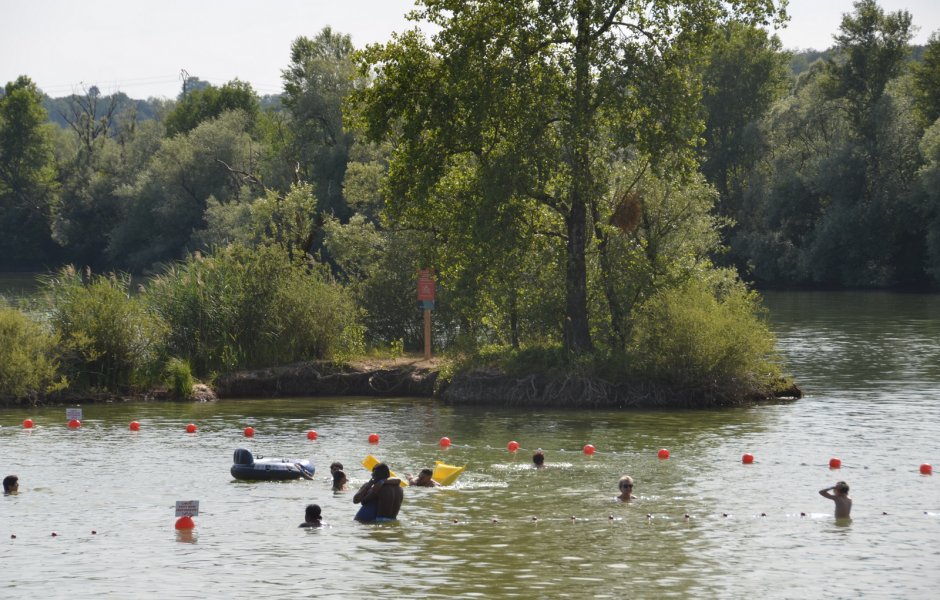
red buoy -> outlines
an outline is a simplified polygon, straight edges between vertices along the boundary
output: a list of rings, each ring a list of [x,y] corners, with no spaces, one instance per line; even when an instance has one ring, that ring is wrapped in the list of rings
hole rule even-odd
[[[183,516],[176,520],[175,529],[180,530],[190,530],[195,528],[195,524],[193,520],[190,516]]]
[[[750,453],[745,453],[742,457],[742,463],[745,464],[752,464],[754,461],[754,456]]]
[[[72,429],[76,429],[81,427],[81,422],[77,419],[73,419],[68,422],[68,427]]]
[[[518,450],[520,446],[518,442],[514,441],[510,441],[507,445],[507,449],[509,452],[514,453]]]
[[[920,473],[924,475],[932,475],[932,465],[928,463],[924,463],[920,465]]]
[[[829,468],[832,469],[840,469],[841,467],[841,459],[835,457],[831,457],[829,461]]]
[[[596,448],[591,444],[586,444],[583,448],[583,453],[588,456],[592,456],[596,453]]]
[[[311,430],[307,432],[307,439],[310,440],[315,440],[318,438],[318,434],[315,430]]]
[[[130,422],[129,427],[130,431],[139,431],[140,429],[140,424],[137,420]]]
[[[368,436],[368,442],[371,444],[378,444],[379,442],[379,435],[375,433],[373,433]]]
[[[23,422],[23,426],[26,430],[27,429],[33,428],[34,424],[32,419],[31,419],[26,418]]]
[[[440,439],[439,444],[442,449],[446,449],[450,447],[451,445],[451,440],[447,437],[445,436]]]
[[[196,424],[190,423],[186,425],[186,432],[189,433],[195,433],[197,430]]]
[[[244,436],[247,437],[253,437],[255,432],[253,428],[254,427],[249,426],[244,429]]]
[[[670,453],[668,449],[663,448],[658,451],[658,458],[664,460],[669,458],[670,457]]]

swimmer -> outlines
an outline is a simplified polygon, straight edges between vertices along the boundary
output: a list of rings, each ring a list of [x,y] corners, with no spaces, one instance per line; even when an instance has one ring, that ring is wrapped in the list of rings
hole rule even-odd
[[[18,475],[7,475],[3,480],[3,490],[5,495],[14,494],[18,493]]]
[[[311,504],[306,507],[305,514],[305,521],[298,526],[302,528],[319,527],[323,525],[321,518],[321,507],[316,504]]]
[[[330,472],[333,473],[337,471],[343,471],[344,469],[343,465],[342,463],[338,461],[334,461],[330,466]]]
[[[372,469],[372,479],[363,485],[353,498],[355,504],[363,504],[354,519],[361,522],[387,521],[396,520],[403,500],[403,492],[400,485],[400,480],[396,478],[391,478],[389,467],[383,463],[379,463]]]
[[[405,474],[410,485],[418,487],[440,487],[440,484],[432,479],[433,473],[432,469],[426,468],[420,471],[417,479],[410,474]]]
[[[347,491],[347,484],[348,480],[346,475],[344,471],[340,469],[332,471],[333,482],[332,483],[332,491]]]
[[[852,506],[852,500],[848,497],[849,487],[847,483],[843,481],[839,481],[834,486],[820,490],[819,494],[826,498],[833,500],[835,505],[835,519],[849,519]]]
[[[625,475],[619,479],[618,486],[621,492],[616,498],[623,502],[628,502],[638,497],[632,495],[634,484],[632,477]]]
[[[540,449],[534,453],[532,460],[534,467],[538,469],[544,468],[545,466],[544,462],[545,460],[544,452]]]

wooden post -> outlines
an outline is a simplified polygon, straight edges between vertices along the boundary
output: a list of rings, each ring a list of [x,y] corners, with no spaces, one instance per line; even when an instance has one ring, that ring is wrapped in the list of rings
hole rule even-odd
[[[426,308],[425,307],[424,311],[424,358],[428,361],[431,357],[431,310]]]

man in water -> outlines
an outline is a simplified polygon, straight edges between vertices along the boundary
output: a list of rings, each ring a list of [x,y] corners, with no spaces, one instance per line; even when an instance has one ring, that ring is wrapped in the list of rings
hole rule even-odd
[[[7,475],[3,480],[3,488],[4,494],[14,494],[18,492],[18,475]]]
[[[321,527],[322,525],[321,507],[316,504],[309,504],[305,510],[305,521],[298,526],[302,528]]]
[[[396,478],[391,478],[389,467],[384,463],[379,463],[372,469],[372,479],[363,485],[353,498],[353,503],[363,505],[355,516],[355,520],[362,522],[388,521],[396,519],[402,503],[404,495],[400,485],[401,481]]]
[[[847,483],[843,481],[839,481],[833,486],[819,491],[819,494],[826,498],[833,500],[835,505],[835,519],[849,519],[852,506],[852,500],[848,497],[849,487]]]
[[[416,478],[408,474],[406,475],[410,485],[418,487],[438,487],[441,485],[432,479],[433,471],[429,467],[421,470]]]
[[[617,497],[617,499],[623,502],[628,502],[637,497],[632,494],[634,483],[632,477],[625,475],[619,479],[618,487],[621,492]]]

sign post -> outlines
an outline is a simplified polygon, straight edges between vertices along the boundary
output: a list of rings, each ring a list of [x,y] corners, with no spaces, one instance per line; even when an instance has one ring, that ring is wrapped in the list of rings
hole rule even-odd
[[[434,307],[435,293],[435,283],[431,269],[424,269],[419,272],[417,286],[417,299],[421,304],[423,309],[424,325],[424,358],[427,360],[431,358],[431,311]]]

